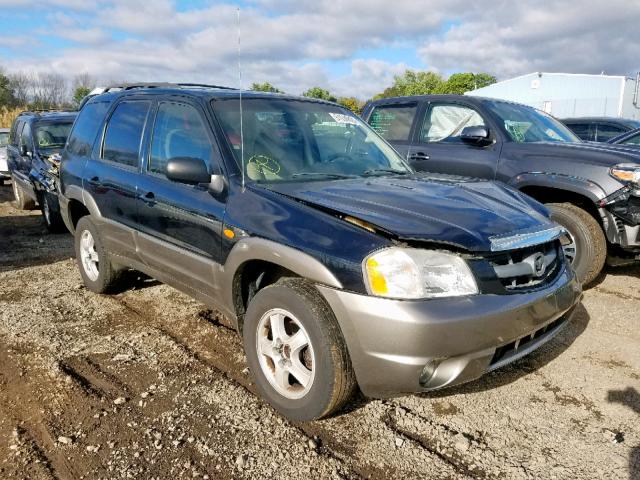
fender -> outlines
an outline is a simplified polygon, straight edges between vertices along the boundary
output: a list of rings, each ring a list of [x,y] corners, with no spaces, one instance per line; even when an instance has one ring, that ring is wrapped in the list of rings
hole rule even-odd
[[[593,202],[597,204],[599,201],[607,196],[604,190],[596,183],[584,178],[561,174],[541,172],[531,172],[529,173],[521,173],[512,178],[508,182],[509,185],[519,190],[525,187],[534,186],[552,188],[558,190],[564,190],[585,196]]]
[[[225,263],[221,268],[222,272],[220,277],[223,302],[232,312],[234,303],[233,286],[235,275],[242,265],[253,260],[262,260],[281,266],[312,282],[321,284],[338,289],[343,288],[341,283],[328,268],[315,258],[304,252],[294,248],[262,238],[253,237],[242,239],[236,243],[230,252]]]

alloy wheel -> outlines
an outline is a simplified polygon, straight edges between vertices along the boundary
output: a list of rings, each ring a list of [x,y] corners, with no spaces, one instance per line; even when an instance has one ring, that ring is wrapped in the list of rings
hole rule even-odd
[[[289,399],[299,399],[306,395],[313,384],[315,373],[315,359],[310,337],[301,322],[292,313],[280,308],[267,311],[261,318],[257,325],[256,346],[260,367],[271,386],[279,393]]]
[[[95,247],[95,242],[90,230],[83,230],[80,241],[80,255],[83,268],[87,276],[90,280],[95,282],[99,276],[99,257]]]

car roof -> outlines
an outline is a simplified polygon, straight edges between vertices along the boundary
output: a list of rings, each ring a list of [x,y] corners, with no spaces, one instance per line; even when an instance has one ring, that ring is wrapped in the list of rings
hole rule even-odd
[[[78,112],[72,111],[26,111],[20,113],[18,117],[27,117],[36,120],[73,120]]]
[[[10,132],[10,129],[8,128],[0,128],[0,133],[6,133]]]
[[[628,119],[616,117],[600,116],[596,116],[592,117],[580,117],[564,118],[560,121],[567,122],[603,122],[619,124],[626,125],[636,125],[640,124],[637,120]]]
[[[527,105],[521,103],[495,98],[470,95],[448,94],[429,94],[425,95],[402,96],[381,98],[367,103],[369,105],[374,105],[387,103],[406,102],[431,101],[456,101],[463,100],[469,103],[478,105],[485,102],[497,102],[518,105],[527,107]]]
[[[148,95],[152,96],[161,95],[185,95],[207,99],[224,98],[238,98],[241,92],[243,99],[264,98],[276,98],[284,100],[302,100],[310,102],[321,103],[333,105],[337,105],[336,103],[314,98],[267,92],[260,92],[249,90],[241,90],[234,88],[214,85],[194,84],[150,83],[142,84],[126,84],[106,87],[105,92],[94,96],[88,102],[95,102],[103,100],[108,100],[112,101],[123,96],[136,95]]]

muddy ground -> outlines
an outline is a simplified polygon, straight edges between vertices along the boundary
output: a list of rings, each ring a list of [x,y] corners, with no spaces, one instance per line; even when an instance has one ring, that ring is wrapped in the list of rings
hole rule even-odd
[[[73,257],[71,236],[47,234],[38,212],[16,212],[11,203],[10,186],[0,187],[0,479],[211,478],[389,478],[640,479],[640,267],[611,268],[597,286],[587,291],[573,322],[560,336],[529,357],[465,386],[427,395],[412,395],[385,401],[356,398],[345,412],[329,420],[295,424],[282,418],[256,396],[244,362],[239,338],[217,313],[164,285],[131,274],[128,291],[112,296],[98,296],[84,289]]]

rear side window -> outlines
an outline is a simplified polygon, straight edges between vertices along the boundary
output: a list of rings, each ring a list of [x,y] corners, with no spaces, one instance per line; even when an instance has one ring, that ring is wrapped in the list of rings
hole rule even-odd
[[[105,132],[102,156],[103,159],[131,167],[137,167],[138,163],[142,134],[150,103],[146,101],[131,101],[129,102],[123,102],[118,105],[111,116]]]
[[[640,133],[637,134],[628,138],[622,142],[623,144],[636,145],[640,145]]]
[[[614,137],[626,131],[624,128],[613,125],[607,124],[597,124],[597,142],[605,142]]]
[[[81,156],[90,156],[92,151],[93,146],[103,119],[109,107],[110,102],[95,102],[85,105],[80,112],[75,122],[67,145],[67,149],[71,154]]]
[[[567,126],[581,139],[587,141],[594,140],[590,134],[590,125],[587,123],[572,123]]]
[[[165,174],[167,161],[171,158],[182,157],[189,157],[204,160],[207,165],[211,165],[213,151],[206,126],[197,110],[191,105],[175,103],[160,103],[154,126],[148,170],[155,173]]]
[[[403,105],[388,105],[375,107],[369,118],[369,123],[374,130],[384,138],[389,141],[405,141],[409,140],[411,128],[417,109],[417,104],[405,104]]]

